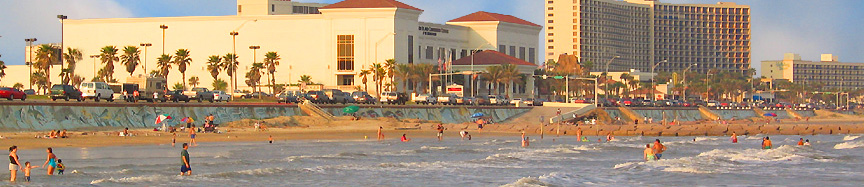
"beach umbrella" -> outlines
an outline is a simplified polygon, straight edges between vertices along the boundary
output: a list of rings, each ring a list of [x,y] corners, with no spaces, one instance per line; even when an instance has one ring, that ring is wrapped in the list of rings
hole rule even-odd
[[[171,119],[172,119],[171,116],[170,116],[166,114],[162,114],[160,115],[159,115],[155,121],[154,125],[155,124],[157,124],[161,123],[166,120]]]
[[[190,122],[194,120],[190,117],[185,117],[180,120],[183,122],[190,123],[192,123]]]
[[[763,115],[763,116],[774,117],[778,116],[777,115],[776,113],[766,113],[764,114]]]
[[[476,113],[474,113],[474,114],[470,116],[473,118],[477,118],[485,116],[486,115],[480,112]]]
[[[342,109],[343,113],[348,113],[346,114],[354,113],[358,111],[359,111],[359,107],[354,105],[349,106]]]

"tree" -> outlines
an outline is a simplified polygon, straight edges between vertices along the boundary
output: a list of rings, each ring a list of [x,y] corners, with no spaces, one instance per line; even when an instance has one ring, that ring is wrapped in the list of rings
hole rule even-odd
[[[46,91],[48,88],[49,82],[48,84],[48,79],[44,71],[36,71],[31,75],[32,77],[32,81],[31,83],[37,86],[37,91],[42,92],[42,91]]]
[[[361,76],[361,79],[364,86],[364,88],[363,90],[368,92],[368,76],[372,73],[370,69],[369,71],[368,69],[366,70],[361,70],[359,75]]]
[[[435,66],[431,64],[415,64],[412,72],[413,72],[411,76],[410,77],[415,80],[415,85],[418,85],[418,86],[415,86],[415,89],[420,88],[425,88],[430,80],[429,79],[429,75],[433,74],[437,70],[436,66]],[[422,89],[422,93],[427,93],[427,89]],[[423,85],[425,86],[420,87],[419,85]],[[438,77],[434,78],[432,79],[438,79],[436,78]]]
[[[306,85],[313,84],[311,76],[307,75],[301,75],[299,80],[298,81],[298,82],[306,84]]]
[[[380,96],[382,87],[384,82],[383,83],[385,76],[386,78],[386,70],[384,66],[382,64],[378,63],[373,63],[369,68],[371,69],[369,69],[372,73],[373,77],[373,81],[377,82],[376,83],[376,92],[380,98]]]
[[[53,64],[57,63],[56,48],[48,44],[40,45],[36,52],[36,54],[34,66],[37,67],[37,72],[43,72],[39,78],[44,78],[44,85],[51,85],[49,77],[50,75],[50,70]]]
[[[245,76],[247,79],[245,82],[247,85],[253,88],[253,92],[257,92],[258,91],[257,86],[259,85],[261,77],[261,70],[264,68],[263,63],[253,63],[249,70],[246,74]]]
[[[223,58],[222,69],[225,70],[231,79],[230,81],[232,86],[232,89],[237,90],[236,85],[237,87],[236,80],[236,71],[239,65],[239,62],[237,61],[238,57],[236,54],[234,54],[228,53],[230,54],[226,54]]]
[[[171,55],[163,54],[161,56],[157,58],[157,63],[158,75],[166,79],[167,81],[169,75],[172,63],[171,60],[173,58]]]
[[[180,71],[182,78],[183,84],[186,85],[185,71],[187,70],[187,66],[192,62],[192,60],[189,56],[190,51],[187,49],[178,49],[175,54],[173,63],[177,65],[178,71]]]
[[[83,60],[83,56],[81,51],[79,49],[75,48],[67,48],[67,52],[62,55],[66,62],[66,68],[62,70],[61,70],[64,74],[60,76],[63,78],[63,84],[67,84],[71,81],[72,82],[74,82],[75,74],[75,69],[78,61],[79,61]],[[72,85],[78,85],[76,84],[72,83],[74,84]]]
[[[512,84],[516,83],[520,83],[523,80],[521,75],[520,75],[516,65],[510,64],[502,64],[501,66],[500,64],[501,76],[499,82],[505,84],[505,89],[508,97],[511,95],[509,95],[511,88]]]
[[[23,89],[24,85],[20,83],[15,83],[13,86],[13,88],[18,89]]]
[[[401,90],[406,91],[407,89],[407,83],[409,80],[410,76],[413,72],[414,65],[412,64],[397,64],[394,73],[394,78],[399,78],[403,89]]]
[[[140,61],[140,52],[137,46],[126,46],[123,50],[124,54],[120,56],[121,61],[121,65],[122,64],[126,67],[126,71],[132,76],[138,65]]]
[[[72,79],[71,80],[71,84],[74,85],[79,85],[86,80],[85,79],[85,78],[79,75],[73,75]]]
[[[276,89],[275,86],[275,76],[276,68],[280,63],[279,59],[280,60],[281,60],[280,55],[276,52],[269,52],[265,54],[264,64],[263,64],[267,71],[266,71],[270,77],[269,81],[270,81],[271,90],[271,94],[273,94]]]
[[[198,87],[197,86],[200,82],[198,81],[200,81],[198,77],[197,76],[193,76],[189,78],[189,85],[194,88],[194,87]]]
[[[215,79],[211,86],[215,89],[213,90],[219,90],[226,91],[226,90],[228,83],[221,79]]]
[[[503,69],[502,71],[503,66],[488,66],[486,69],[486,73],[482,75],[482,79],[486,80],[491,88],[489,88],[488,94],[492,94],[492,90],[494,89],[496,94],[500,93],[498,87],[501,82],[503,76]]]
[[[220,56],[216,55],[208,56],[207,69],[215,81],[217,79],[219,74],[220,74],[221,68],[222,59]]]
[[[119,57],[116,56],[118,51],[120,51],[114,46],[106,46],[101,49],[101,53],[100,58],[103,64],[106,64],[103,68],[104,72],[102,74],[104,78],[103,79],[107,81],[113,80],[114,68],[114,62],[119,61]]]
[[[172,88],[172,89],[177,90],[186,90],[186,88],[184,84],[182,83],[178,83],[180,82],[176,83],[175,83]]]
[[[386,75],[384,75],[388,78],[390,78],[390,85],[395,85],[394,75],[397,63],[395,59],[387,59],[383,65],[386,72]],[[389,85],[387,89],[390,91],[394,91]]]
[[[3,78],[6,76],[5,69],[8,67],[6,66],[4,61],[0,60],[0,82],[2,82],[2,78]],[[3,56],[1,55],[0,55],[1,58]],[[18,84],[20,84],[19,82]]]

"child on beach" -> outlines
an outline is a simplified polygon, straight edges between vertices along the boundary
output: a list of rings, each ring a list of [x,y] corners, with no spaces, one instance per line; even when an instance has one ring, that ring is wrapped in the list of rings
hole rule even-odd
[[[175,147],[176,139],[176,132],[174,132],[172,136],[172,147]]]
[[[25,182],[30,182],[30,174],[32,169],[40,167],[38,166],[31,166],[30,162],[28,161],[26,162],[25,163],[25,167],[23,168],[25,175]]]
[[[58,175],[60,175],[64,174],[65,169],[65,165],[62,163],[62,159],[58,159],[57,170],[58,168]]]

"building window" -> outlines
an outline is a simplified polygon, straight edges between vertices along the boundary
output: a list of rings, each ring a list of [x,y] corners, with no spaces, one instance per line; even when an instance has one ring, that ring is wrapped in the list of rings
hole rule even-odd
[[[499,45],[498,50],[498,52],[505,53],[506,55],[506,46],[504,45]]]
[[[460,57],[458,58],[465,58],[463,57],[467,56],[467,50],[463,50],[465,49],[461,50]]]
[[[429,46],[426,47],[425,55],[426,59],[434,59],[434,54],[433,56],[434,51],[433,47]]]
[[[553,23],[553,20],[548,20],[548,23]]]
[[[456,49],[452,49],[451,47],[450,52],[450,59],[451,61],[455,61],[457,59],[456,52],[457,54],[457,50]]]
[[[354,75],[338,75],[338,84],[341,86],[349,86],[354,85]]]
[[[238,13],[242,12],[242,5],[238,5],[237,7],[237,11]]]
[[[551,33],[548,33],[548,36],[553,36],[555,34]]]
[[[510,50],[508,51],[510,51],[509,55],[515,57],[516,57],[516,46],[510,46]]]
[[[275,4],[271,4],[271,12],[275,12]]]
[[[553,7],[548,7],[548,10],[553,10]]]
[[[548,1],[548,4],[552,4],[554,2],[552,1]]]
[[[554,15],[552,14],[548,14],[549,17],[552,17]]]
[[[338,71],[354,71],[354,35],[337,35],[337,63]]]
[[[548,27],[547,30],[553,30],[555,28],[553,27]]]
[[[554,47],[552,46],[548,46],[548,49],[554,49]],[[550,55],[552,54],[551,52]]]
[[[535,48],[529,48],[528,51],[528,59],[529,57],[528,61],[532,63],[537,63],[535,62],[536,56],[536,52]]]
[[[412,35],[409,35],[408,38],[408,52],[409,50],[408,58],[408,62],[409,64],[413,64],[414,60],[414,39]]]
[[[524,47],[520,47],[519,50],[519,58],[523,60],[526,60],[526,48]]]

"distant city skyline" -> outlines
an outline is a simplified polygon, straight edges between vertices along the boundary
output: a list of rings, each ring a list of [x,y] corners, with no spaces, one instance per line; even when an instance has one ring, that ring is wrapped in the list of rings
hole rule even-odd
[[[819,54],[830,53],[840,57],[840,62],[864,62],[864,49],[861,45],[864,41],[860,34],[864,29],[858,17],[864,17],[864,12],[856,10],[864,9],[864,1],[849,0],[821,1],[792,0],[788,1],[761,1],[725,0],[752,6],[752,62],[756,64],[762,61],[782,59],[782,55],[788,52],[801,54],[805,60],[819,60]],[[235,15],[236,0],[189,0],[181,1],[159,0],[144,1],[124,0],[78,0],[74,1],[52,0],[30,0],[26,1],[0,0],[0,37],[0,54],[7,65],[24,65],[24,38],[38,38],[38,43],[60,43],[60,24],[55,15],[66,14],[71,19],[101,18],[151,17],[197,16]],[[485,11],[512,15],[542,25],[544,21],[544,1],[514,0],[476,0],[472,1],[452,0],[425,1],[421,0],[400,0],[400,1],[427,11],[421,15],[421,21],[439,23],[478,11]],[[660,0],[664,3],[688,3],[711,4],[719,2],[715,0]],[[302,2],[335,3],[341,0],[296,0]],[[542,45],[543,37],[538,35],[538,39]],[[95,52],[85,51],[87,55]],[[758,70],[758,65],[752,65]],[[544,49],[541,45],[537,49]]]

